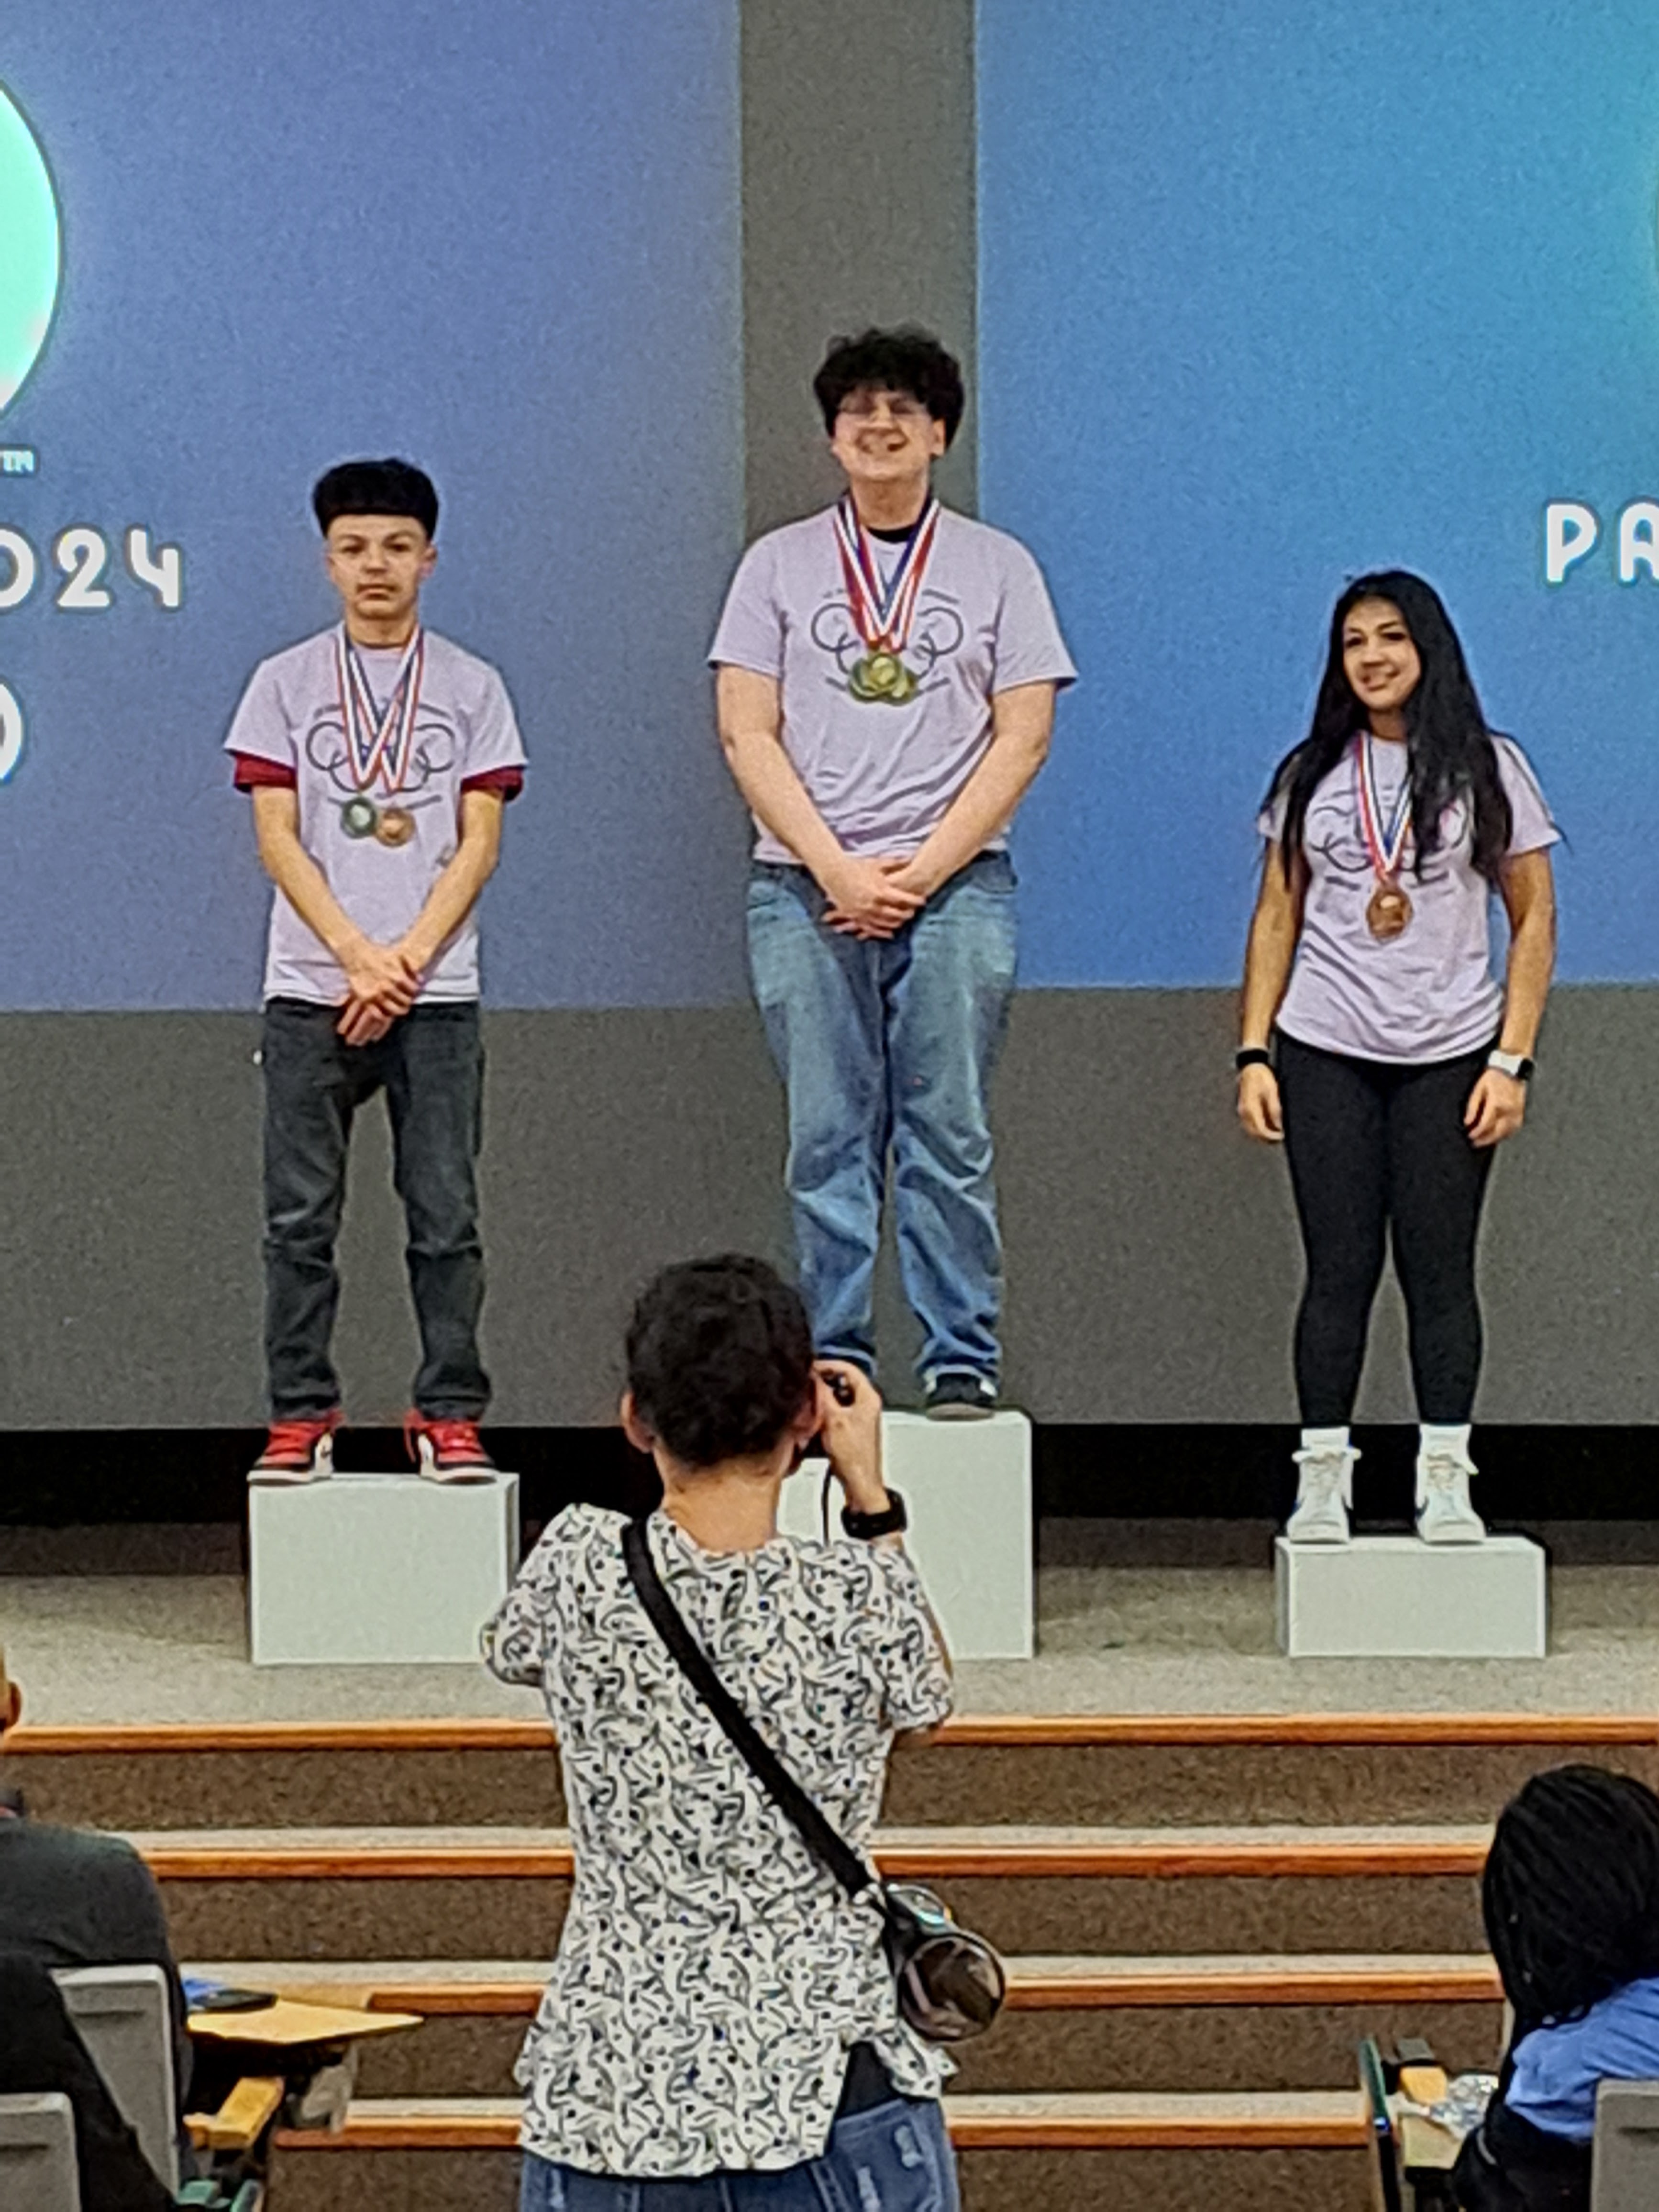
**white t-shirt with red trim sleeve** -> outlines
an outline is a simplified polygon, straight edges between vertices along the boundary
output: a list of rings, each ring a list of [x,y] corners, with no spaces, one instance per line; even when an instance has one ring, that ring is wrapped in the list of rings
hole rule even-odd
[[[424,634],[424,671],[402,787],[389,790],[382,770],[363,793],[354,781],[337,677],[336,629],[330,629],[264,660],[255,670],[234,714],[224,748],[235,757],[238,788],[286,784],[299,793],[299,837],[347,915],[375,942],[394,944],[412,925],[459,844],[461,796],[469,788],[493,789],[510,800],[520,788],[526,757],[511,700],[495,668],[428,629]],[[263,994],[339,1005],[348,992],[343,970],[282,893],[274,893]],[[480,996],[478,926],[476,908],[445,945],[417,995],[420,1002],[466,1002]],[[400,846],[348,831],[346,807],[362,797],[380,814],[392,806],[408,813],[413,830]],[[359,648],[358,654],[377,712],[383,711],[404,659],[404,650]]]

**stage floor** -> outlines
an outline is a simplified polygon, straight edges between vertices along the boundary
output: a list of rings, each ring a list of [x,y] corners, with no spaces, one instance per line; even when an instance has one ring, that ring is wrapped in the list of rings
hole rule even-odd
[[[1480,1711],[1646,1712],[1659,1711],[1659,1564],[1618,1553],[1650,1553],[1650,1533],[1558,1540],[1552,1578],[1552,1654],[1545,1662],[1284,1661],[1274,1650],[1273,1582],[1265,1530],[1231,1524],[1133,1524],[1133,1537],[1106,1523],[1045,1523],[1038,1588],[1039,1656],[1030,1662],[972,1662],[958,1668],[958,1709],[975,1712]],[[0,1640],[34,1723],[535,1716],[538,1699],[495,1683],[479,1666],[252,1668],[246,1657],[244,1583],[232,1572],[0,1574]]]

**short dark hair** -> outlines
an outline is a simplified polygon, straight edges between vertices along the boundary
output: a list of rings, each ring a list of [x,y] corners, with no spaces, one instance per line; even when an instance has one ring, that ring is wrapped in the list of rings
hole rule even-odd
[[[1636,1778],[1587,1765],[1571,1765],[1541,1772],[1530,1779],[1500,1814],[1485,1868],[1482,1894],[1484,1926],[1521,2034],[1541,2021],[1577,2015],[1626,1984],[1659,1974],[1659,1796]]]
[[[325,537],[332,521],[342,514],[375,514],[411,518],[421,524],[428,538],[434,538],[439,510],[438,493],[425,471],[399,459],[347,460],[331,468],[317,481],[311,495],[313,512]]]
[[[691,1467],[707,1467],[728,1458],[770,1450],[805,1408],[813,1389],[813,1345],[799,1294],[763,1261],[737,1254],[666,1267],[642,1291],[635,1308],[625,1343],[628,1383],[638,1416],[677,1459]]]
[[[812,385],[828,432],[833,434],[836,420],[847,398],[857,389],[869,388],[903,392],[921,404],[934,420],[944,422],[947,447],[954,438],[964,410],[965,393],[960,365],[934,336],[917,327],[908,325],[892,330],[868,329],[857,337],[835,337]]]

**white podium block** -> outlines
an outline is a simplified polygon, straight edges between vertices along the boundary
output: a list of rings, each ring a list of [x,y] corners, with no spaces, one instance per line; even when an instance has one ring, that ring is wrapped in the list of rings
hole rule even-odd
[[[250,1634],[253,1664],[478,1662],[478,1631],[505,1596],[518,1559],[518,1476],[498,1473],[489,1482],[444,1485],[409,1475],[345,1474],[302,1486],[249,1485]]]
[[[1547,1647],[1546,1554],[1523,1536],[1502,1535],[1473,1546],[1430,1546],[1408,1534],[1355,1539],[1348,1547],[1290,1544],[1282,1535],[1275,1542],[1275,1589],[1279,1646],[1290,1657],[1543,1658]]]
[[[904,1498],[910,1522],[906,1540],[954,1659],[1030,1658],[1034,1650],[1033,1543],[1030,1423],[1024,1413],[1004,1411],[981,1421],[935,1422],[909,1413],[884,1414],[884,1474]],[[811,1460],[783,1486],[780,1529],[797,1538],[820,1538],[825,1462]],[[830,1535],[841,1540],[839,1490],[831,1490]]]

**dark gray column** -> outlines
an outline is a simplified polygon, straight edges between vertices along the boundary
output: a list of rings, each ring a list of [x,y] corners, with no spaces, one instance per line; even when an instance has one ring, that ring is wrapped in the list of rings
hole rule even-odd
[[[831,335],[910,320],[931,329],[963,360],[971,387],[968,417],[936,480],[946,501],[971,514],[976,502],[975,425],[971,391],[975,347],[976,234],[973,0],[842,0],[824,8],[794,0],[744,0],[742,16],[744,380],[747,526],[750,537],[828,502],[839,488],[811,395],[810,381]]]

